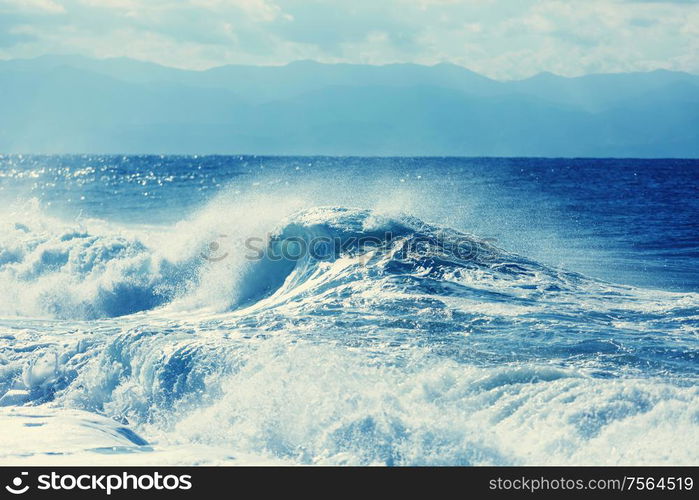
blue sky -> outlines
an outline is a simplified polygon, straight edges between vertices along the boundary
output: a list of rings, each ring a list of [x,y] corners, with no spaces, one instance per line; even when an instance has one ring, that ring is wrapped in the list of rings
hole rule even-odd
[[[348,1],[302,0],[0,0],[0,59],[31,57],[53,53],[108,57],[124,56],[178,67],[199,69],[230,63],[255,64],[281,64],[300,59],[312,59],[325,62],[373,63],[410,62],[428,64],[451,62],[498,79],[523,78],[544,70],[569,76],[603,72],[645,71],[661,68],[699,73],[699,0],[356,0]]]

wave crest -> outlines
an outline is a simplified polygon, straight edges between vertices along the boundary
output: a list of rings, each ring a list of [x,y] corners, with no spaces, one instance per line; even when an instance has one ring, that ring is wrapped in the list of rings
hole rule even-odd
[[[7,222],[0,243],[0,282],[9,298],[0,305],[0,314],[22,316],[90,319],[128,315],[167,306],[171,309],[246,312],[284,305],[293,300],[340,303],[350,291],[376,289],[376,308],[393,293],[434,297],[467,297],[496,302],[524,300],[576,289],[593,281],[573,273],[563,272],[508,252],[470,234],[425,223],[412,216],[387,216],[371,210],[331,207],[306,209],[284,219],[270,234],[252,239],[242,229],[229,231],[242,245],[225,251],[222,258],[208,258],[202,251],[217,232],[197,220],[181,222],[159,236],[151,230],[131,231],[98,221],[66,223],[37,214],[33,219]]]

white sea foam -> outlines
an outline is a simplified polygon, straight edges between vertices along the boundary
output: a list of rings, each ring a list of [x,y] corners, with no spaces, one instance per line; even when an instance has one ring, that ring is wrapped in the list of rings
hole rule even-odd
[[[2,460],[8,463],[45,462],[46,453],[61,450],[54,463],[84,460],[96,452],[100,463],[130,461],[148,463],[225,463],[229,461],[336,464],[696,464],[699,447],[699,401],[695,382],[697,295],[650,291],[609,284],[552,268],[502,250],[471,235],[433,226],[409,216],[346,208],[314,208],[280,219],[297,202],[283,201],[256,216],[217,199],[209,207],[174,226],[162,229],[126,228],[94,220],[67,222],[44,216],[36,206],[6,216],[0,244],[0,282],[4,295],[0,310],[0,405],[6,406],[0,424],[11,429],[26,423],[20,411],[51,412],[23,446],[12,442]],[[347,245],[318,259],[308,255],[292,261],[249,260],[233,242],[216,250],[231,254],[219,261],[201,257],[208,243],[220,237],[221,213],[235,221],[225,239],[262,235],[265,249],[291,242],[329,236]],[[458,256],[446,251],[455,240],[466,241],[473,252]],[[380,244],[366,250],[355,245],[357,236],[374,236]],[[61,441],[66,429],[76,429],[75,442]],[[105,445],[118,451],[105,455],[89,449]],[[149,444],[134,443],[135,435]]]

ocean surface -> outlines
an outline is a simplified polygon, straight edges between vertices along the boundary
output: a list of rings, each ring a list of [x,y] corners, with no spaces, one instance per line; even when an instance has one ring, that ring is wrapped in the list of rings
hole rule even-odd
[[[0,464],[379,464],[392,465],[699,464],[699,160],[252,157],[248,156],[15,156],[0,156]]]

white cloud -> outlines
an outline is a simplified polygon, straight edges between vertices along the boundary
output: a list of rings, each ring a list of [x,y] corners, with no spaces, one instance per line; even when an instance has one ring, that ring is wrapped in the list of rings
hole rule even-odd
[[[35,12],[55,14],[65,13],[64,7],[58,2],[53,0],[0,0],[0,12],[6,11],[25,12]]]
[[[78,53],[99,57],[124,56],[145,59],[170,65],[197,68],[229,63],[279,64],[298,59],[377,63],[404,62],[433,63],[450,61],[498,78],[524,77],[545,70],[569,75],[662,68],[699,72],[699,2],[648,0],[347,0],[0,0],[0,12],[8,13],[0,20],[0,57],[25,57],[55,52]]]

